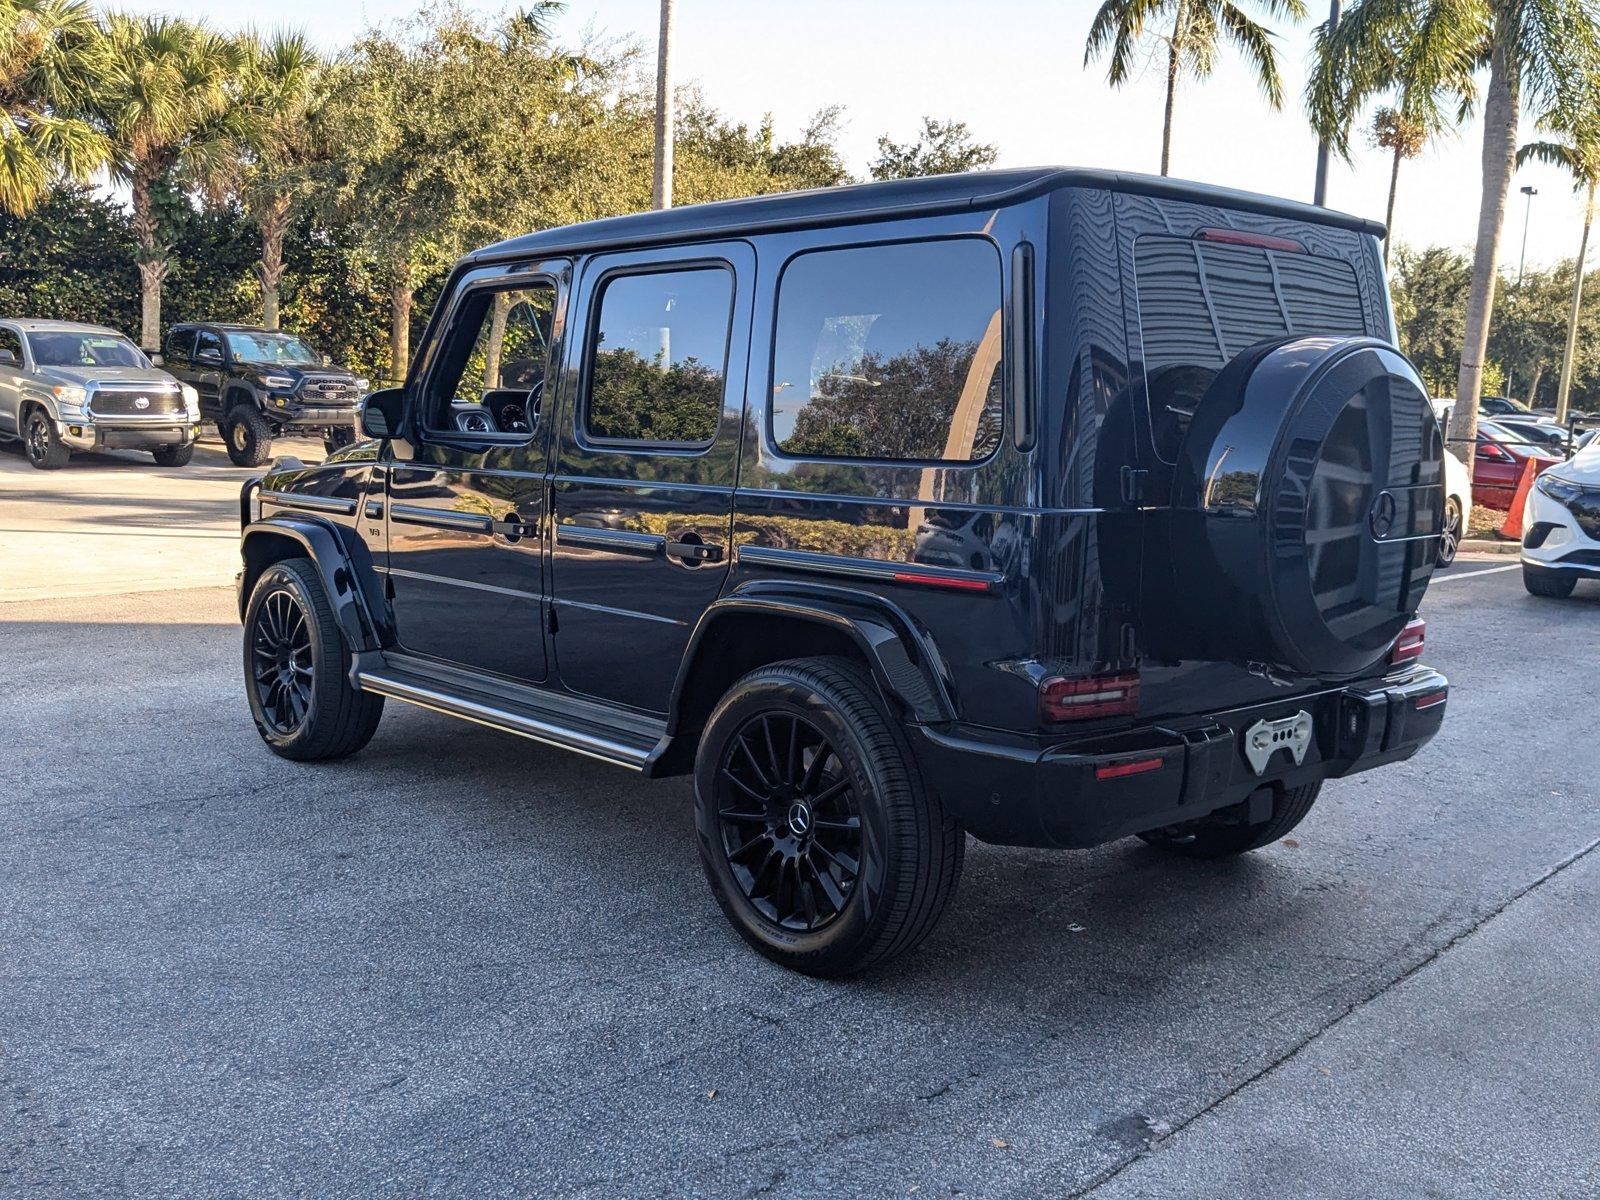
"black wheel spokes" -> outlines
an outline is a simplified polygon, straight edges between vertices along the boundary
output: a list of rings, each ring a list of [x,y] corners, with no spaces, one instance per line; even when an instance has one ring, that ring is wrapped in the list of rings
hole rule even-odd
[[[734,877],[747,899],[768,919],[785,928],[810,932],[821,928],[840,915],[853,892],[860,869],[862,831],[857,799],[842,761],[824,735],[810,721],[791,713],[775,712],[751,718],[726,745],[717,776],[717,803],[722,844]]]
[[[287,590],[277,590],[268,595],[258,609],[251,636],[252,658],[251,671],[262,714],[275,733],[290,734],[302,723],[309,709],[314,678],[309,624],[304,610],[297,599]]]

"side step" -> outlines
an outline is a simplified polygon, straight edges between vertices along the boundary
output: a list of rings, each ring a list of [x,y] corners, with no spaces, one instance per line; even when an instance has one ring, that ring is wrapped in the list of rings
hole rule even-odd
[[[641,772],[645,771],[665,736],[665,722],[558,693],[471,677],[466,672],[394,662],[392,658],[380,659],[377,665],[358,664],[353,681],[364,690]]]

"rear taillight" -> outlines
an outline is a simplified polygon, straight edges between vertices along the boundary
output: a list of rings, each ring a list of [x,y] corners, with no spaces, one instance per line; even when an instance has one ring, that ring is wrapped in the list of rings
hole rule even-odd
[[[1389,658],[1389,663],[1394,666],[1400,666],[1418,659],[1423,655],[1425,639],[1425,620],[1421,618],[1413,618],[1404,628],[1392,647]]]
[[[1138,673],[1117,673],[1078,678],[1051,677],[1040,683],[1039,700],[1041,716],[1047,722],[1069,721],[1134,714],[1139,699],[1140,679]]]

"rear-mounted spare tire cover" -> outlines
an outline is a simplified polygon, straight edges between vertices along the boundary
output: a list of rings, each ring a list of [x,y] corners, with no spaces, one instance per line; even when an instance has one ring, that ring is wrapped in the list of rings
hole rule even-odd
[[[1219,373],[1197,408],[1184,438],[1174,476],[1171,556],[1175,599],[1185,610],[1186,656],[1259,663],[1302,674],[1356,674],[1382,657],[1417,607],[1435,567],[1443,521],[1442,438],[1423,384],[1411,364],[1393,346],[1368,338],[1306,337],[1258,345],[1240,354]]]

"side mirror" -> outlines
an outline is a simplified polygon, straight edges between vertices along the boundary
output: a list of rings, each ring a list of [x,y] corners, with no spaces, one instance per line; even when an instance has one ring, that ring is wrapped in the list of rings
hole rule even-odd
[[[388,439],[397,435],[403,423],[405,393],[403,388],[389,388],[373,392],[362,399],[359,412],[361,429],[364,436],[376,439]]]
[[[0,349],[0,363],[16,365],[17,360],[14,352],[8,349]]]
[[[222,355],[221,351],[213,347],[208,347],[197,352],[195,356],[196,360],[202,362],[220,364],[222,361]]]
[[[164,367],[164,356],[159,352],[151,352],[148,356],[152,365],[156,367]]]

